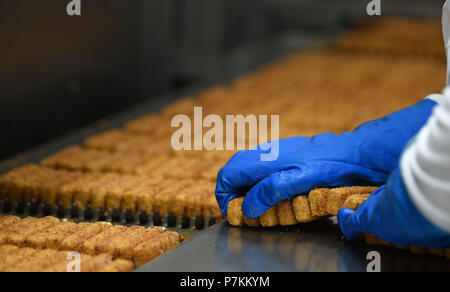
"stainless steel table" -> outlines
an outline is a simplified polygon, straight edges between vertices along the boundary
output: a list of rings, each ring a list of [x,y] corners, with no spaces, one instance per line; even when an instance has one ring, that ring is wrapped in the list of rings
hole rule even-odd
[[[258,229],[240,228],[231,227],[225,221],[203,231],[181,245],[176,249],[166,254],[137,270],[139,272],[154,272],[158,271],[181,272],[344,272],[348,271],[365,272],[370,261],[366,259],[369,252],[376,251],[380,253],[381,259],[381,271],[389,272],[396,271],[450,271],[450,262],[438,257],[413,255],[409,251],[390,248],[365,246],[364,240],[343,241],[335,219],[326,219],[321,221],[288,228]]]

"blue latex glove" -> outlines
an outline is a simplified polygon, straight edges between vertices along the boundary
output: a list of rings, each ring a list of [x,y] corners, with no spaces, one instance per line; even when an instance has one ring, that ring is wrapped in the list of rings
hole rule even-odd
[[[399,169],[396,169],[392,174],[387,184],[379,189],[356,211],[345,209],[340,210],[338,218],[341,229],[347,239],[352,239],[362,233],[367,233],[372,234],[390,243],[409,247],[414,246],[418,246],[432,248],[445,248],[450,246],[450,233],[439,228],[427,220],[421,212],[415,207],[408,194],[406,189]]]
[[[357,185],[376,184],[382,185],[386,182],[389,175],[395,168],[403,149],[411,138],[416,135],[430,117],[436,102],[429,100],[424,100],[416,105],[380,119],[365,123],[352,132],[346,132],[341,135],[327,134],[318,135],[311,138],[301,137],[280,140],[278,160],[271,162],[263,162],[260,158],[262,153],[267,153],[260,149],[238,152],[219,173],[217,182],[216,195],[219,204],[224,215],[226,215],[229,202],[237,197],[247,195],[243,204],[243,212],[249,218],[256,218],[262,215],[271,207],[284,200],[291,199],[297,195],[307,193],[317,187],[333,187]]]

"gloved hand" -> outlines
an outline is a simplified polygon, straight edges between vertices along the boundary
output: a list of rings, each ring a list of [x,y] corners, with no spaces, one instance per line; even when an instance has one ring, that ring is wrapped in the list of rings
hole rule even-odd
[[[262,215],[271,207],[284,200],[291,199],[297,195],[307,193],[317,187],[334,187],[371,184],[384,184],[390,174],[396,166],[403,149],[407,143],[425,124],[437,103],[431,100],[423,100],[416,105],[380,119],[365,123],[352,132],[347,132],[341,135],[327,134],[318,135],[311,138],[301,137],[280,140],[278,160],[271,162],[263,162],[260,158],[262,153],[268,153],[260,149],[244,151],[235,155],[219,173],[217,182],[216,195],[219,204],[224,215],[226,215],[229,202],[237,197],[247,195],[243,205],[243,212],[249,218],[256,218]]]
[[[431,223],[424,216],[414,205],[406,190],[399,167],[392,174],[387,184],[379,189],[365,202],[360,207],[357,211],[346,209],[339,210],[338,219],[342,231],[347,239],[352,239],[362,233],[368,233],[373,235],[392,244],[400,245],[409,247],[418,246],[430,248],[445,248],[450,246],[450,234]]]

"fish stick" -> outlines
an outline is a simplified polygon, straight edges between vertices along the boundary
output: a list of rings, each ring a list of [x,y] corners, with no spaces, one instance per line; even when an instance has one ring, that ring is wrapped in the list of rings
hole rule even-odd
[[[111,255],[103,254],[92,257],[87,257],[84,260],[82,256],[81,265],[81,272],[97,272],[101,270],[107,266],[112,262],[112,258]]]
[[[262,226],[267,228],[276,226],[280,224],[278,218],[279,218],[277,212],[278,214],[278,208],[275,206],[266,211],[260,218],[260,220],[261,226]]]
[[[134,248],[144,242],[150,241],[154,238],[163,233],[163,229],[158,227],[151,227],[143,233],[138,232],[134,235],[127,237],[127,239],[120,242],[115,246],[115,251],[114,256],[120,258],[129,260],[133,260],[133,252]]]
[[[76,261],[76,260],[71,253],[72,252],[67,252],[61,251],[61,256],[64,256],[62,260],[43,269],[42,272],[76,272],[75,268],[77,268]],[[79,264],[78,268],[80,269],[79,272],[84,272],[87,267],[82,266],[85,263],[87,263],[93,258],[89,255],[83,254],[79,254],[80,258],[77,260],[79,260]]]
[[[355,194],[371,194],[378,188],[374,187],[346,187],[344,188],[332,189],[329,194],[326,207],[328,214],[336,216],[348,197]]]
[[[106,207],[106,198],[108,194],[108,191],[115,186],[122,183],[123,181],[123,177],[120,177],[116,175],[109,175],[102,184],[98,184],[95,188],[92,189],[92,197],[91,202],[92,208],[97,209]]]
[[[89,181],[80,184],[78,188],[75,192],[73,198],[74,203],[80,208],[86,208],[88,204],[93,204],[92,202],[94,199],[94,189],[99,186],[101,186],[109,182],[115,178],[115,174],[106,174],[108,175],[100,174],[94,174],[89,176]]]
[[[102,222],[98,222],[100,223],[95,223],[80,231],[70,236],[61,242],[60,249],[70,251],[80,251],[82,246],[84,242],[88,240],[110,228],[112,225],[108,223]]]
[[[368,194],[366,195],[352,195],[347,198],[342,207],[343,208],[348,208],[355,211],[372,195]]]
[[[144,211],[148,214],[151,214],[155,209],[154,204],[154,200],[156,195],[158,191],[155,187],[154,189],[148,189],[144,191],[139,192],[137,195],[137,210],[140,211]]]
[[[104,242],[118,234],[122,233],[123,232],[127,229],[125,226],[114,226],[108,229],[107,229],[99,234],[84,242],[81,248],[81,252],[88,254],[92,256],[99,254],[99,253],[96,248]]]
[[[249,218],[247,218],[244,214],[243,218],[244,216],[244,222],[247,226],[252,227],[259,227],[261,226],[260,219],[258,218],[253,219]]]
[[[139,183],[139,177],[129,177],[124,183],[117,185],[113,188],[109,190],[108,189],[107,195],[105,200],[106,204],[106,209],[109,210],[116,208],[120,210],[122,209],[122,205],[123,197],[124,192],[131,190],[136,187]]]
[[[139,211],[139,203],[138,199],[140,193],[145,192],[152,191],[156,192],[156,182],[155,180],[151,180],[149,179],[138,187],[133,189],[128,190],[123,193],[123,197],[122,210],[124,211],[131,210],[133,214]]]
[[[49,183],[42,186],[39,201],[45,203],[49,203],[50,205],[54,205],[58,202],[57,198],[58,194],[58,191],[68,184],[79,179],[83,175],[80,173],[71,173],[63,171],[58,174],[57,178]]]
[[[9,272],[38,272],[42,270],[48,264],[49,260],[54,259],[58,254],[58,252],[50,249],[46,250],[40,250],[39,252],[37,249],[33,255],[24,259],[19,263],[9,270]]]
[[[40,188],[46,181],[46,178],[42,177],[36,177],[36,178],[26,183],[23,188],[23,198],[24,202],[28,203],[35,199],[39,198]]]
[[[23,200],[24,196],[24,190],[27,186],[29,182],[38,177],[42,176],[41,172],[47,171],[47,169],[42,169],[33,165],[29,165],[31,166],[26,166],[16,171],[13,170],[12,172],[6,175],[7,190],[6,191],[6,198],[11,201],[19,201]]]
[[[45,249],[46,252],[42,253],[40,256],[41,258],[39,259],[42,263],[37,271],[39,272],[55,265],[66,260],[67,258],[67,253],[65,252],[57,251],[49,249]]]
[[[127,228],[124,232],[120,233],[119,233],[98,245],[96,249],[97,253],[103,253],[112,255],[115,258],[117,258],[118,251],[116,251],[116,247],[126,240],[130,237],[136,236],[138,234],[142,234],[145,232],[145,228],[140,226],[133,226],[129,228]]]
[[[323,217],[328,215],[328,213],[326,207],[327,202],[329,194],[330,194],[330,189],[316,189],[314,190],[309,193],[308,198],[310,204],[310,208],[311,216],[318,217]]]
[[[245,224],[244,216],[242,210],[242,204],[244,200],[244,197],[238,197],[240,198],[236,198],[229,203],[227,213],[229,222],[232,226],[243,227]]]
[[[47,248],[47,243],[49,239],[53,236],[57,236],[63,234],[67,235],[69,230],[73,230],[76,226],[76,224],[71,222],[62,222],[50,227],[43,231],[32,235],[28,237],[25,241],[25,246],[38,249],[43,249]]]
[[[96,185],[101,184],[102,180],[100,178],[98,181],[96,180],[89,181],[77,186],[73,192],[72,197],[73,204],[75,204],[78,208],[83,209],[81,208],[86,208],[87,206],[91,201],[92,197],[91,191]]]
[[[20,221],[20,218],[15,216],[3,216],[1,217],[0,218],[0,231],[3,231],[4,229],[5,228]]]
[[[73,182],[66,185],[65,185],[59,189],[56,195],[56,200],[57,202],[62,204],[64,208],[67,208],[73,205],[73,198],[79,187],[79,186],[78,182]]]
[[[0,199],[5,200],[8,198],[11,184],[11,180],[7,175],[3,175],[5,176],[0,177]]]
[[[299,223],[296,218],[296,217],[294,213],[293,205],[291,201],[286,200],[281,202],[277,205],[277,210],[279,218],[278,217],[280,225],[285,226],[295,225]]]
[[[164,215],[168,214],[172,204],[173,204],[174,199],[178,193],[188,188],[194,184],[194,181],[190,180],[183,180],[173,184],[172,186],[162,191],[157,193],[155,197],[155,208],[159,213],[160,215]],[[187,198],[191,200],[191,204],[187,205],[192,209],[188,210],[188,214],[190,213],[192,214],[187,216],[192,217],[201,214],[201,208],[199,208],[199,204],[197,202],[197,197],[192,195],[192,197]]]
[[[295,198],[292,202],[296,220],[299,222],[303,223],[312,222],[322,217],[319,216],[313,216],[310,207],[310,203],[308,199],[308,196],[304,195],[303,196],[299,196]]]
[[[177,192],[173,198],[173,203],[170,207],[170,211],[175,215],[173,216],[182,216],[183,214],[187,214],[187,210],[188,202],[189,197],[197,195],[202,190],[202,186],[195,184],[188,188]]]
[[[8,195],[8,199],[13,202],[23,201],[24,190],[27,182],[25,178],[20,178],[16,180],[11,184]]]
[[[36,250],[29,248],[22,248],[12,253],[5,257],[4,257],[0,263],[0,272],[7,272],[13,268],[18,264],[20,264],[23,260],[28,258],[32,256],[36,253]]]
[[[46,239],[46,248],[54,249],[57,250],[61,250],[61,244],[65,239],[70,237],[75,234],[87,228],[92,225],[94,224],[92,223],[82,223],[78,224],[69,225],[65,228],[59,232],[53,234],[49,234]]]
[[[139,266],[143,265],[178,245],[180,241],[178,234],[173,232],[166,232],[154,240],[145,242],[139,245],[133,249],[133,260],[136,265]]]
[[[9,242],[15,241],[17,240],[24,239],[23,237],[32,233],[36,232],[36,229],[34,224],[36,224],[40,219],[32,217],[28,217],[23,220],[16,223],[8,227],[7,229],[4,233],[0,234],[0,244],[6,244]],[[16,245],[18,244],[15,244],[11,243],[11,244]]]
[[[7,243],[21,247],[23,247],[27,238],[32,235],[42,232],[51,227],[59,223],[60,223],[59,219],[52,217],[44,217],[46,218],[39,219],[34,222],[30,224],[25,228],[17,231],[19,232],[10,233],[7,237]]]
[[[2,262],[4,258],[5,258],[11,255],[12,254],[16,253],[19,249],[19,247],[11,245],[4,245],[0,246],[0,262]]]
[[[103,268],[98,271],[101,272],[109,273],[113,272],[129,272],[133,271],[135,266],[134,266],[133,262],[126,260],[120,259],[116,259],[118,260],[115,260]]]
[[[275,206],[270,209],[257,220],[250,220],[242,214],[242,208],[237,205],[243,203],[243,197],[240,201],[232,200],[229,204],[228,220],[232,226],[255,226],[271,227],[279,225],[286,226],[314,221],[323,217],[332,215],[336,215],[339,210],[344,207],[349,207],[356,210],[370,195],[361,195],[361,192],[366,191],[366,194],[372,193],[378,187],[344,187],[346,188],[328,189],[316,189],[311,191],[309,195],[302,195],[298,196],[291,201],[284,201]],[[202,208],[206,205],[203,201]]]
[[[200,216],[202,213],[202,206],[203,208],[202,201],[202,196],[200,195],[196,195],[192,196],[188,196],[187,199],[187,216],[190,218],[197,217],[195,216]]]

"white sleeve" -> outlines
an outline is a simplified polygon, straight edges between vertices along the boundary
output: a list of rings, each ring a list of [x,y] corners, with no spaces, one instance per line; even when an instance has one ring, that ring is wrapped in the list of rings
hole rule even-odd
[[[431,118],[415,139],[411,143],[404,153],[401,160],[401,169],[404,181],[412,200],[415,205],[427,219],[443,229],[450,232],[450,89],[448,88],[441,97],[441,104],[436,107]]]
[[[443,104],[445,97],[444,95],[440,94],[432,94],[428,96],[427,95],[426,99],[429,99],[434,101],[439,104]]]
[[[447,86],[449,86],[450,84],[450,2],[447,0],[444,5],[443,10],[443,14],[442,21],[443,27],[444,41],[446,52],[448,62],[447,63]]]

